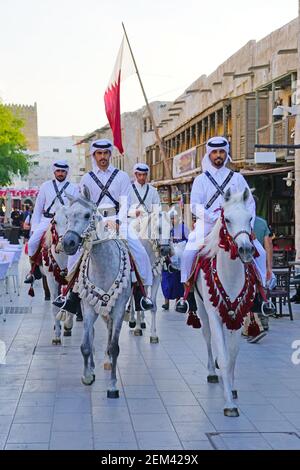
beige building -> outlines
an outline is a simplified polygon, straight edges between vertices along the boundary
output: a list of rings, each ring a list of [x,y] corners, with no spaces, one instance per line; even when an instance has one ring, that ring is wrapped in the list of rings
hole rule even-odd
[[[27,145],[27,149],[31,152],[35,152],[39,150],[38,141],[38,131],[37,108],[37,102],[32,105],[6,104],[5,106],[17,117],[24,121],[24,125],[22,131],[26,138]]]
[[[183,202],[188,203],[191,185],[196,175],[201,172],[201,160],[205,153],[206,140],[215,135],[224,135],[229,139],[231,146],[231,154],[236,168],[241,170],[247,177],[250,185],[255,187],[260,198],[261,207],[258,212],[268,218],[278,234],[293,235],[294,220],[293,201],[293,187],[287,185],[284,179],[294,171],[294,149],[276,149],[269,157],[269,163],[266,162],[266,156],[259,156],[255,144],[275,144],[288,145],[294,144],[296,91],[298,59],[297,46],[298,20],[296,19],[259,41],[251,40],[222,64],[209,76],[203,75],[193,83],[169,107],[159,123],[161,128],[160,132],[167,155],[167,161],[173,178],[168,180],[158,146],[153,138],[153,144],[146,149],[147,162],[151,168],[151,177],[160,191],[165,202],[172,203],[183,197]]]

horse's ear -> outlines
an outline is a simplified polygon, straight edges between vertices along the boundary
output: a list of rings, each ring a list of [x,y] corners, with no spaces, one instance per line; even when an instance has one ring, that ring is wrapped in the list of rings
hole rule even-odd
[[[231,194],[231,190],[229,187],[225,193],[224,198],[225,202],[228,202],[230,200]]]
[[[85,185],[83,185],[82,194],[89,202],[91,199],[91,197],[89,188]]]
[[[243,201],[246,202],[248,200],[250,193],[248,188],[246,187],[243,194]]]
[[[73,203],[74,202],[76,198],[72,195],[69,193],[65,191],[64,193],[67,198],[68,199],[70,203]]]

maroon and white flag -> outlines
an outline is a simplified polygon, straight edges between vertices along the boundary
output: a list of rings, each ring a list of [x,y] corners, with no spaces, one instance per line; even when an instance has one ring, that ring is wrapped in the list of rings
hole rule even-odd
[[[124,151],[122,143],[121,117],[120,104],[120,86],[121,80],[126,78],[134,72],[133,64],[126,63],[126,68],[124,70],[123,57],[127,43],[124,36],[118,53],[118,54],[114,69],[107,88],[104,95],[105,108],[107,117],[113,134],[113,140],[114,144],[122,155]]]

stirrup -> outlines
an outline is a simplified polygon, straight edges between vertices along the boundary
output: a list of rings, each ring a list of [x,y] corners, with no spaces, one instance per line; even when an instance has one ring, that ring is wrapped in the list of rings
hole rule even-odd
[[[35,280],[35,278],[33,274],[32,273],[28,273],[25,278],[24,281],[25,284],[33,284]]]
[[[154,305],[151,299],[147,297],[143,296],[140,301],[140,306],[142,311],[152,310],[154,307]]]
[[[264,317],[268,317],[273,315],[276,314],[276,308],[274,304],[271,300],[270,300],[266,302],[264,301],[261,306],[261,312]]]
[[[176,304],[175,311],[181,313],[186,313],[190,310],[189,303],[186,299],[185,301],[182,297]]]
[[[60,295],[51,303],[55,306],[61,308],[59,309],[63,309],[65,307],[67,300],[66,296]]]

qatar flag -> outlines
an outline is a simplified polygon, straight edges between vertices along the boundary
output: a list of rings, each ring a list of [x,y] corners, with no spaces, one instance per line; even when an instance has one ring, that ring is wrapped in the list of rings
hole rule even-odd
[[[114,144],[122,155],[124,151],[122,143],[121,118],[120,103],[120,86],[121,80],[125,79],[134,72],[132,61],[126,61],[126,66],[124,69],[123,57],[127,51],[127,42],[124,36],[123,38],[115,65],[107,88],[104,95],[105,108],[107,117],[112,131]]]

